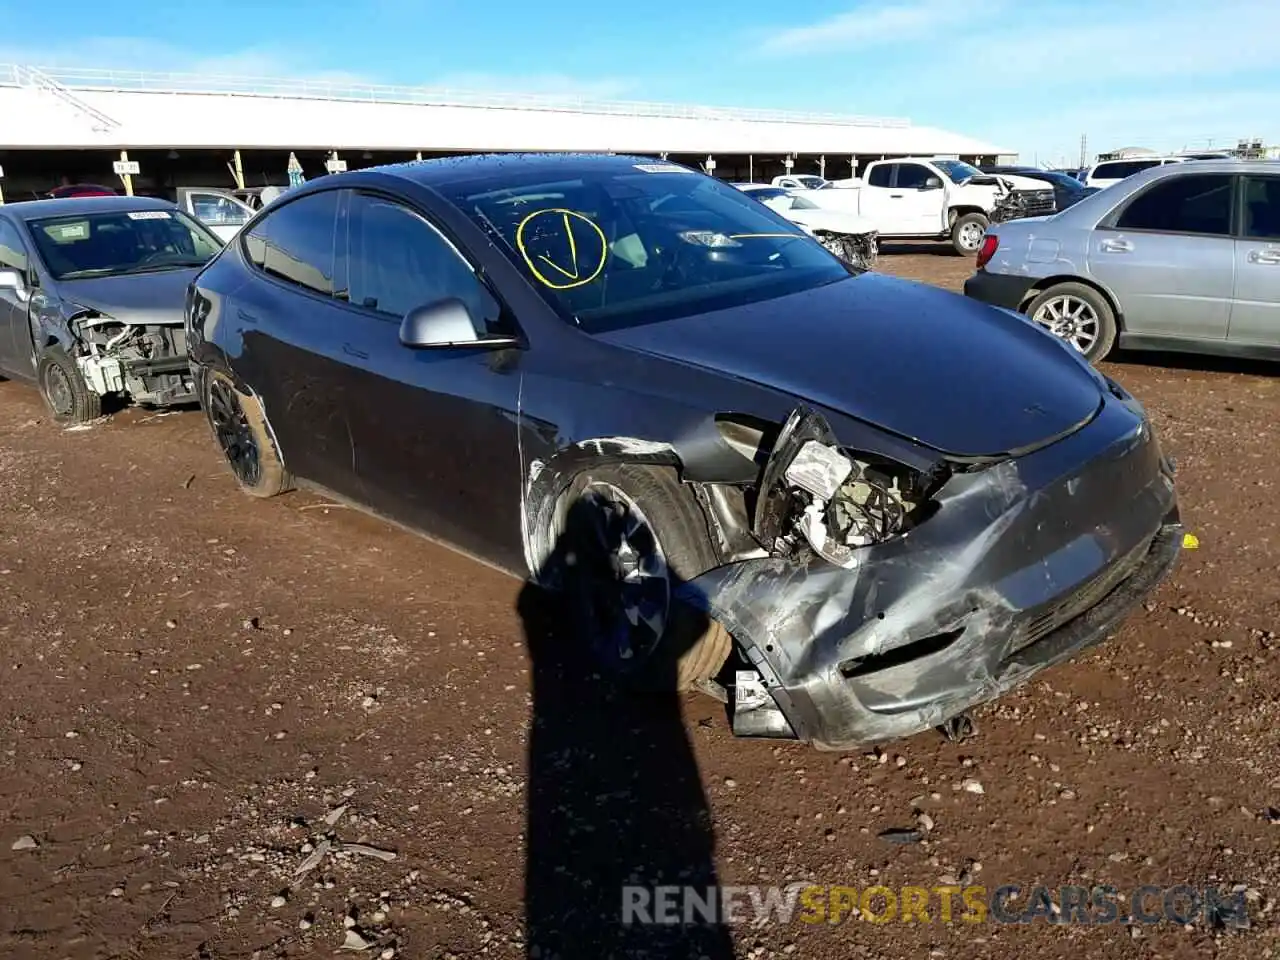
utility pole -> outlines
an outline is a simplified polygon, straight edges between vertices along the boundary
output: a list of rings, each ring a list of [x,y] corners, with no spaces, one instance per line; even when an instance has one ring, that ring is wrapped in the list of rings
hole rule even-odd
[[[1087,134],[1082,134],[1081,139],[1080,147],[1079,166],[1082,168],[1087,165]]]

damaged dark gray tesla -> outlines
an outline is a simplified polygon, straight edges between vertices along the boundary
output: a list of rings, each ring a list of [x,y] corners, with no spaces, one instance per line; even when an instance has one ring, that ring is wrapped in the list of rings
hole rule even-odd
[[[195,281],[187,305],[187,340],[199,392],[216,440],[245,491],[269,497],[302,481],[414,528],[506,570],[572,592],[598,662],[622,676],[717,692],[728,702],[737,734],[796,738],[833,750],[891,739],[938,725],[1104,638],[1173,567],[1182,541],[1172,470],[1138,401],[1024,318],[932,288],[856,269],[830,254],[797,227],[728,186],[678,165],[633,157],[527,155],[434,161],[337,175],[308,183],[259,215]],[[696,637],[678,636],[698,611]]]

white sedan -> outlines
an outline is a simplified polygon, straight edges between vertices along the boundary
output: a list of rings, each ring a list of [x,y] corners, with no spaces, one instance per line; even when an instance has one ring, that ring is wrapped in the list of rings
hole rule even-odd
[[[869,269],[875,264],[878,254],[878,230],[872,222],[861,215],[839,210],[820,207],[799,193],[767,184],[735,183],[735,187],[802,227],[833,253],[855,266]]]

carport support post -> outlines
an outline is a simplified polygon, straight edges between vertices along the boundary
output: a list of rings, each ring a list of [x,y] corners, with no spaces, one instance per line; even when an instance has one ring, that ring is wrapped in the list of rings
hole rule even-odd
[[[749,169],[748,182],[754,182],[753,163],[753,155],[749,154],[748,159]]]
[[[125,188],[126,195],[130,196],[134,196],[133,189],[132,178],[130,174],[121,174],[120,176]],[[127,150],[121,150],[119,159],[123,162],[129,162]]]
[[[422,155],[422,151],[416,151],[415,159],[418,161],[422,161],[423,157]]]
[[[820,175],[825,180],[825,155],[820,155],[819,161]]]
[[[235,149],[233,157],[233,166],[232,173],[238,190],[245,190],[245,185],[241,153],[239,149]]]

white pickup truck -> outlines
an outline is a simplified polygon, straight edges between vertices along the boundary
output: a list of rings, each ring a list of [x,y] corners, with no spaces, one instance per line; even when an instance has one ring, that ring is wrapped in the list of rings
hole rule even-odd
[[[949,239],[956,253],[970,256],[978,251],[988,224],[1022,217],[1047,215],[1056,211],[1053,190],[1046,182],[1005,174],[984,174],[972,165],[954,159],[915,157],[875,161],[866,166],[859,185],[796,191],[820,207],[860,214],[874,224],[880,239]]]

